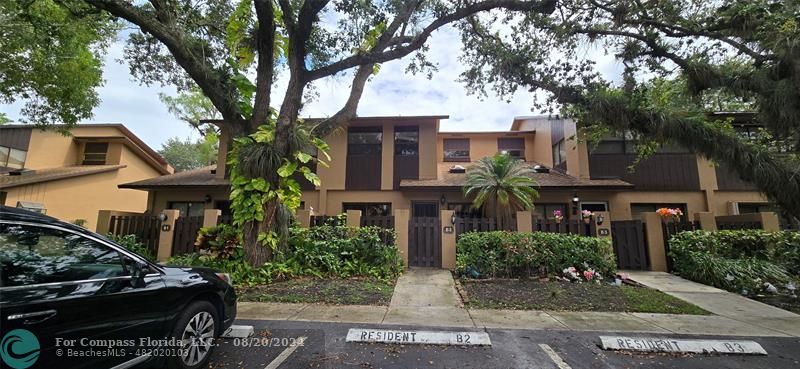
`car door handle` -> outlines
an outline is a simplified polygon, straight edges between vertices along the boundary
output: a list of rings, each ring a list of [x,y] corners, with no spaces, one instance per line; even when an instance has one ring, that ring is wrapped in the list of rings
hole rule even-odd
[[[36,324],[44,321],[51,318],[57,314],[57,310],[52,310],[47,310],[35,312],[9,315],[8,318],[9,321],[16,320],[24,320],[23,324]]]

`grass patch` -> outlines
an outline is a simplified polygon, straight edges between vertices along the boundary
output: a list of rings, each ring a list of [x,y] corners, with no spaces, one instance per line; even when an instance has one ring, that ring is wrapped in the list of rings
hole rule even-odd
[[[394,281],[383,281],[371,278],[326,279],[308,278],[299,278],[290,280],[252,287],[239,289],[237,293],[240,301],[270,302],[307,303],[319,303],[345,305],[389,305],[394,287]]]
[[[479,282],[464,280],[463,285],[469,297],[468,308],[567,311],[643,312],[654,313],[687,314],[704,315],[709,313],[694,305],[658,291],[642,287],[602,285],[590,283],[572,283],[559,281],[541,282],[534,280],[512,280]]]

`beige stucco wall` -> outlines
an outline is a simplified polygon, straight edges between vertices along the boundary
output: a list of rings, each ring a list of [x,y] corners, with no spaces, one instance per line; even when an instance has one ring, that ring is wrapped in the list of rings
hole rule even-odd
[[[525,140],[525,160],[531,162],[541,162],[538,158],[542,156],[540,147],[537,146],[536,135],[531,133],[519,134],[514,134],[513,132],[505,133],[481,133],[477,132],[451,133],[443,132],[438,134],[436,145],[436,159],[439,163],[444,161],[444,152],[443,145],[444,139],[451,138],[468,138],[470,141],[470,161],[476,161],[484,157],[492,156],[498,153],[498,146],[497,139],[503,137],[523,137]]]
[[[141,180],[158,176],[159,172],[150,166],[128,149],[123,147],[121,151],[122,161],[127,167],[114,171],[24,186],[9,188],[6,203],[10,206],[15,206],[18,201],[29,201],[41,203],[47,208],[47,214],[68,222],[78,219],[86,219],[86,228],[95,229],[99,210],[115,210],[133,212],[144,212],[147,208],[147,201],[148,197],[147,192],[129,189],[118,189],[118,184]]]
[[[25,164],[25,168],[39,169],[68,166],[74,165],[78,164],[79,152],[79,144],[75,142],[72,138],[53,131],[44,131],[37,129],[33,129],[32,132]]]

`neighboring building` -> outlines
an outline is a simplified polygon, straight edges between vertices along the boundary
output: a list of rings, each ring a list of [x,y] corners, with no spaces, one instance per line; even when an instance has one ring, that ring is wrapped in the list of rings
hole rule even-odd
[[[73,222],[82,220],[86,228],[95,229],[99,209],[109,209],[136,212],[147,210],[147,195],[139,191],[120,189],[119,184],[151,178],[173,173],[171,166],[160,156],[121,124],[80,124],[71,129],[68,136],[50,129],[44,130],[28,125],[0,125],[0,204],[37,210],[66,221]]]
[[[461,192],[466,176],[457,166],[466,167],[480,158],[505,151],[539,168],[534,176],[539,185],[540,196],[536,201],[535,215],[550,217],[555,209],[570,217],[582,210],[609,211],[613,220],[634,219],[641,213],[665,206],[683,208],[686,214],[710,211],[722,216],[761,210],[769,204],[763,195],[728,171],[697,155],[678,148],[666,148],[639,164],[633,173],[627,169],[635,158],[630,142],[619,139],[604,140],[590,151],[586,143],[577,141],[575,121],[544,116],[516,117],[509,132],[439,132],[439,122],[448,116],[418,116],[413,117],[364,117],[353,120],[345,132],[335,133],[327,138],[332,159],[329,168],[317,168],[322,184],[318,189],[304,182],[303,206],[318,215],[334,215],[350,209],[359,209],[365,215],[391,215],[394,209],[410,209],[412,217],[437,216],[439,210],[450,209],[463,216],[478,216]],[[182,214],[200,216],[205,208],[217,208],[229,214],[228,185],[223,168],[209,167],[125,184],[119,187],[149,191],[149,211],[156,213],[169,208],[181,210]],[[223,163],[226,150],[223,144],[218,163]]]

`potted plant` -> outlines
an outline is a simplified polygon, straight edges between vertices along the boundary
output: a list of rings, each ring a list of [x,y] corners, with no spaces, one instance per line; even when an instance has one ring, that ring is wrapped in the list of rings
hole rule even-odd
[[[588,224],[591,222],[591,218],[592,218],[594,214],[591,211],[587,210],[583,210],[581,213],[583,219],[586,224]]]
[[[554,210],[553,213],[553,218],[554,218],[556,223],[559,224],[560,224],[563,219],[563,216],[561,210]]]
[[[672,221],[678,222],[683,214],[680,208],[668,208],[660,208],[655,211],[661,218],[665,223]]]

